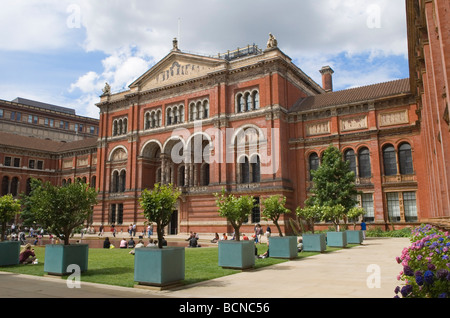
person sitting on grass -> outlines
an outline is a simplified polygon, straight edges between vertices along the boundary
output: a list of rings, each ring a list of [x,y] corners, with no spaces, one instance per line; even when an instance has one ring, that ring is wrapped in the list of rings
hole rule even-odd
[[[33,263],[36,259],[35,252],[34,254],[34,249],[31,249],[31,244],[27,243],[24,248],[21,252],[19,256],[19,263],[22,264],[28,264]]]

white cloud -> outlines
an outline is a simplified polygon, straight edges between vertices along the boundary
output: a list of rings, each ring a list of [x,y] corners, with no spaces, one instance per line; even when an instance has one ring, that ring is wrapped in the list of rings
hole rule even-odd
[[[109,83],[114,91],[122,90],[170,51],[173,37],[180,36],[179,42],[180,50],[198,52],[212,55],[255,43],[264,49],[270,31],[277,37],[280,48],[293,59],[296,64],[320,84],[319,69],[325,65],[331,65],[336,71],[335,78],[341,87],[371,80],[378,82],[391,79],[397,73],[394,66],[371,67],[372,61],[393,56],[407,57],[405,0],[281,0],[277,1],[261,0],[256,1],[244,0],[170,0],[165,1],[147,0],[112,1],[108,0],[10,0],[0,13],[0,50],[19,50],[33,52],[61,49],[67,52],[75,47],[82,48],[87,52],[102,52],[108,56],[99,62],[99,68],[90,70],[71,81],[71,86],[65,89],[72,94],[79,91],[77,102],[83,104],[98,97],[105,82]],[[361,56],[367,56],[367,65],[360,63],[360,73],[354,73],[353,77],[361,80],[351,80],[351,72],[345,63]],[[346,62],[341,59],[344,55],[348,58]]]

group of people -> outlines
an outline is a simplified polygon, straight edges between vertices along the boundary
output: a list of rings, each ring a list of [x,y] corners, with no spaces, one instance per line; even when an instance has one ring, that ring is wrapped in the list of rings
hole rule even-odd
[[[145,245],[143,240],[139,239],[138,243],[136,244],[133,237],[131,237],[128,241],[124,238],[123,237],[119,244],[119,248],[124,249],[130,248],[133,249],[130,253],[130,254],[134,254],[134,249],[137,248],[144,247]],[[108,237],[106,237],[103,243],[103,248],[107,249],[111,249],[115,248],[115,247]],[[148,247],[158,246],[158,242],[157,240],[149,239],[149,243],[145,246]],[[167,246],[167,242],[163,237],[163,246]]]
[[[149,239],[153,233],[153,225],[149,224],[148,226],[143,228],[141,235],[143,237],[147,235]],[[130,236],[130,237],[135,236],[136,236],[137,228],[136,224],[130,224],[128,227],[127,231]],[[114,224],[112,225],[111,226],[110,231],[114,238],[115,236],[116,238],[117,230]],[[98,237],[99,236],[103,236],[105,231],[103,224],[99,227]],[[120,233],[122,236],[123,232],[123,229],[120,229]]]

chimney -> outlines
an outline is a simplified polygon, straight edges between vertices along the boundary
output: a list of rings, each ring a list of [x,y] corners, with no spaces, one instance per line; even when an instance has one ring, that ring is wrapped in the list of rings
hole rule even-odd
[[[331,68],[330,66],[324,66],[320,71],[320,72],[322,75],[322,83],[323,89],[327,92],[331,92],[333,91],[332,76],[332,75],[334,72]]]

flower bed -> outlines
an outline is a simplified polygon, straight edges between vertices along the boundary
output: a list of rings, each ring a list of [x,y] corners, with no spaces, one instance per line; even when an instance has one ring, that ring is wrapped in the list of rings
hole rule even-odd
[[[441,231],[429,225],[424,225],[414,229],[411,234],[411,246],[403,249],[401,256],[396,258],[397,262],[403,266],[403,269],[398,276],[398,280],[404,282],[403,287],[397,286],[395,290],[396,297],[413,298],[448,298],[450,295],[450,250],[450,236],[448,232]]]

